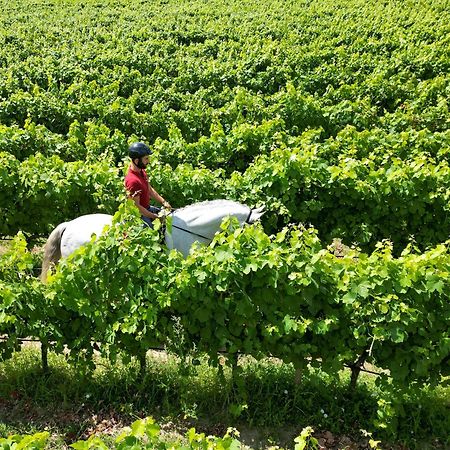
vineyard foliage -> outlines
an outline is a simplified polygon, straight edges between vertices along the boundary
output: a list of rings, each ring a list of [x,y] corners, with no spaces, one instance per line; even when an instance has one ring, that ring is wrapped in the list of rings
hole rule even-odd
[[[374,2],[350,1],[290,2],[173,2],[61,1],[51,2],[22,0],[13,5],[2,0],[0,67],[0,212],[3,218],[0,233],[8,236],[20,230],[32,234],[48,234],[56,224],[94,210],[115,213],[122,188],[123,166],[128,142],[141,139],[154,146],[151,177],[156,187],[177,207],[199,200],[223,197],[267,205],[272,214],[265,224],[268,233],[290,223],[313,224],[322,239],[341,238],[371,251],[379,240],[391,239],[398,255],[411,238],[423,250],[448,238],[450,185],[449,155],[450,145],[448,100],[450,96],[449,13],[446,1],[434,0],[410,9],[398,1]]]
[[[176,251],[169,252],[161,245],[158,230],[143,229],[131,203],[120,208],[109,231],[62,262],[45,287],[30,275],[26,275],[32,260],[23,237],[18,236],[11,251],[2,257],[2,318],[0,331],[10,338],[2,343],[6,355],[14,349],[20,336],[31,335],[41,338],[59,352],[69,347],[74,361],[84,366],[92,364],[95,349],[114,361],[119,354],[139,356],[149,348],[162,343],[179,355],[207,354],[211,364],[218,365],[218,351],[225,348],[232,364],[237,354],[244,353],[259,358],[272,355],[301,367],[316,359],[329,374],[352,364],[361,356],[378,367],[389,370],[392,378],[398,385],[407,385],[413,382],[438,383],[448,374],[448,298],[450,274],[449,242],[443,243],[423,253],[416,253],[408,247],[399,258],[393,257],[391,243],[380,243],[371,255],[351,251],[343,257],[336,257],[331,248],[323,248],[315,229],[291,226],[270,237],[258,226],[239,228],[237,222],[229,220],[210,246],[197,248],[186,260]]]
[[[152,345],[163,343],[178,354],[207,353],[212,364],[218,364],[217,350],[225,348],[232,356],[242,352],[258,358],[271,354],[302,368],[312,359],[330,374],[363,358],[385,370],[397,384],[438,383],[448,374],[450,345],[448,335],[450,276],[449,236],[450,222],[450,15],[446,0],[432,0],[418,4],[395,1],[197,1],[21,0],[13,3],[0,0],[0,235],[16,237],[0,261],[0,335],[8,335],[0,344],[3,357],[9,356],[22,336],[37,336],[57,352],[67,348],[80,364],[89,364],[95,348],[113,360],[120,354],[139,355]],[[134,210],[124,202],[123,179],[128,144],[141,139],[153,148],[149,170],[152,185],[175,207],[206,199],[229,198],[254,206],[264,204],[268,211],[261,226],[238,228],[231,219],[209,247],[196,249],[186,260],[162,247],[157,230],[143,230]],[[63,262],[44,287],[33,274],[35,256],[28,251],[24,235],[46,235],[59,223],[90,212],[116,213],[114,228]],[[328,244],[336,237],[354,248],[338,259]]]

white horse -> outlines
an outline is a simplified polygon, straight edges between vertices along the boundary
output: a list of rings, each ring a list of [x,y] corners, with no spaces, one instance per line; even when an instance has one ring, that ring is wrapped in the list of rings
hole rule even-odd
[[[166,228],[165,235],[165,242],[169,249],[177,248],[186,258],[193,243],[198,242],[205,244],[210,243],[225,217],[235,216],[241,225],[246,223],[251,224],[258,220],[264,212],[264,207],[254,209],[242,204],[228,200],[214,200],[190,205],[172,212],[172,229],[170,233]],[[104,214],[91,214],[79,217],[69,222],[62,223],[55,228],[50,235],[45,245],[41,277],[42,281],[46,282],[46,276],[51,263],[55,263],[62,257],[66,257],[81,246],[89,242],[93,234],[101,235],[106,226],[112,224],[112,216]]]

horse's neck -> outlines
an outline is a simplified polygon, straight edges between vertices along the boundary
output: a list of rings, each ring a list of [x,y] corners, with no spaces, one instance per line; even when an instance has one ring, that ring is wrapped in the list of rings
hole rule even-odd
[[[246,214],[248,208],[236,202],[222,200],[220,201],[214,201],[191,205],[175,212],[173,222],[176,225],[182,225],[191,230],[202,230],[205,232],[212,230],[217,231],[224,218],[228,216],[235,216],[241,221]]]

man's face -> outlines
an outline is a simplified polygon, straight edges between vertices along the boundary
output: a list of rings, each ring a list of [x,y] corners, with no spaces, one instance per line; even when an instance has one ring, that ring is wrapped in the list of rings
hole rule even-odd
[[[134,162],[138,168],[145,169],[149,163],[149,156],[147,155],[145,156],[134,160]]]

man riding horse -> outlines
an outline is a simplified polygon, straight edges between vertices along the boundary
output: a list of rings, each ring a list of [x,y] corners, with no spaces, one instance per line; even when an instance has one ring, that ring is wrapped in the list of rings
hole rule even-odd
[[[165,230],[165,242],[169,250],[176,249],[186,257],[189,253],[191,246],[195,243],[209,244],[213,239],[216,232],[220,231],[221,225],[225,217],[235,217],[240,225],[251,224],[257,221],[264,214],[264,207],[252,208],[234,201],[226,199],[216,199],[186,206],[178,209],[172,213],[172,225],[171,230]],[[100,236],[108,226],[114,225],[112,215],[96,213],[81,216],[67,222],[60,223],[51,233],[45,245],[41,276],[42,282],[46,281],[47,273],[51,264],[56,264],[61,257],[65,258],[80,247],[90,242],[93,235]],[[150,149],[143,143],[139,142],[131,145],[129,149],[129,155],[132,161],[124,182],[130,197],[135,203],[147,225],[152,228],[152,220],[159,217],[160,208],[150,207],[150,199],[154,199],[166,208],[171,209],[171,205],[149,184],[145,169],[149,162]]]
[[[153,228],[153,220],[159,217],[160,212],[160,208],[150,205],[150,199],[154,199],[167,209],[172,209],[170,204],[150,185],[147,174],[145,169],[149,163],[149,155],[152,153],[150,149],[145,143],[139,142],[129,145],[129,155],[131,160],[131,164],[124,180],[125,187],[129,196],[135,203],[141,214],[143,221],[151,228]]]

